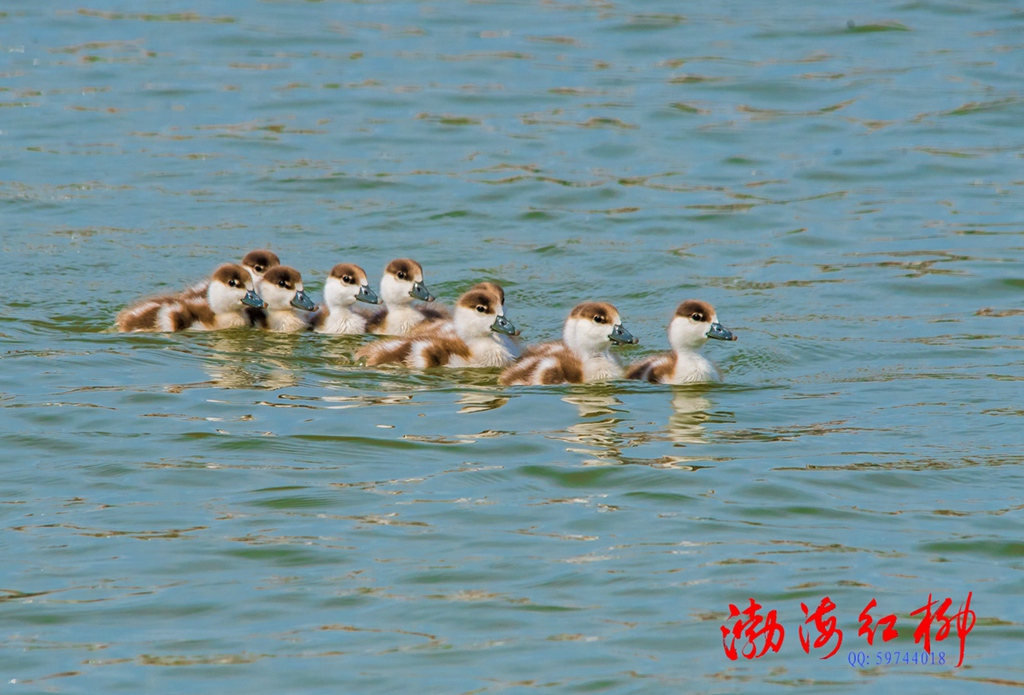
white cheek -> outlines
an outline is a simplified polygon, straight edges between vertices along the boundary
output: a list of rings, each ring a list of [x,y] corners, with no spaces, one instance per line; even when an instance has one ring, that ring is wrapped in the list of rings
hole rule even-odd
[[[485,312],[483,313],[474,311],[475,317],[475,323],[480,333],[485,333],[490,331],[496,320],[496,316],[497,315]]]
[[[609,336],[611,333],[611,329],[608,324],[599,324],[591,321],[586,324],[587,328],[586,333],[588,341],[594,344],[600,344],[605,341],[607,341]]]
[[[285,309],[289,307],[291,298],[294,295],[285,288],[275,287],[267,288],[265,298],[271,309]]]
[[[704,344],[707,340],[706,334],[710,326],[706,323],[693,321],[689,319],[682,318],[678,318],[672,321],[670,328],[670,342],[672,346],[678,349],[690,349],[699,347]]]
[[[399,280],[391,275],[385,275],[381,281],[381,295],[385,302],[391,304],[402,303],[407,300],[411,301],[409,294],[412,287],[411,283]]]
[[[341,283],[333,278],[329,278],[325,284],[324,289],[324,301],[329,305],[342,305],[345,303]]]

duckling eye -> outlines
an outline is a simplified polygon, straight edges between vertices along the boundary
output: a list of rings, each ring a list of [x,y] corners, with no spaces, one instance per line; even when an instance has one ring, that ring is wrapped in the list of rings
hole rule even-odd
[[[482,305],[477,305],[475,310],[481,313],[486,313],[486,307]]]
[[[399,271],[397,274],[397,278],[403,280],[407,278],[407,273],[404,271]]]
[[[278,286],[284,288],[288,287],[287,286],[287,281],[285,280],[281,280],[278,282]]]
[[[346,275],[341,279],[347,284],[352,284],[353,281],[351,276],[347,275]]]
[[[705,319],[704,318],[703,314],[696,312],[691,315],[691,318],[696,321],[701,322]]]
[[[607,322],[607,320],[604,316],[600,315],[596,315],[594,318],[594,322],[599,324],[603,324]]]
[[[237,282],[235,279],[231,279],[228,284],[231,287],[235,287],[237,286]]]

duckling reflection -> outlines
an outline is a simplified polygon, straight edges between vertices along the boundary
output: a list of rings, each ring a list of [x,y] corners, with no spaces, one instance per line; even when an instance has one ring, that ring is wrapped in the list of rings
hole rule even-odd
[[[203,362],[204,368],[215,386],[227,389],[251,388],[276,389],[295,386],[300,382],[296,367],[284,359],[293,355],[296,341],[289,336],[282,336],[279,340],[259,339],[251,333],[242,332],[235,334],[218,334],[218,339],[209,341],[211,352]],[[259,338],[277,337],[260,335]]]
[[[578,444],[584,446],[568,447],[566,451],[594,456],[583,461],[583,465],[594,466],[618,465],[624,463],[622,452],[623,445],[626,440],[615,428],[621,420],[617,406],[624,406],[623,402],[613,395],[596,390],[589,389],[585,392],[575,393],[561,398],[565,402],[577,406],[581,418],[601,418],[599,419],[586,419],[567,428],[567,436],[555,437],[571,444]]]
[[[508,403],[510,399],[495,392],[489,391],[469,391],[461,394],[456,403],[462,406],[458,412],[460,414],[469,414],[488,411],[497,409]]]
[[[355,335],[337,335],[326,341],[317,341],[316,348],[326,363],[338,366],[351,366],[357,364],[354,355],[365,342],[365,336]]]
[[[670,440],[678,444],[690,444],[703,442],[705,438],[704,425],[710,418],[708,411],[711,407],[711,401],[704,397],[701,392],[691,387],[675,387],[673,391],[671,401],[673,412],[668,421],[668,435]]]

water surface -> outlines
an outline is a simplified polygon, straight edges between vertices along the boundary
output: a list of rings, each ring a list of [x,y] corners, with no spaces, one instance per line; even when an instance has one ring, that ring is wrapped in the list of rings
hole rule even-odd
[[[1011,2],[807,3],[395,2],[40,3],[12,0],[0,12],[0,242],[7,272],[0,273],[0,436],[4,450],[1,682],[16,693],[376,692],[961,692],[982,683],[1021,687],[1022,445],[1024,230],[1020,222],[1023,13]],[[335,262],[359,262],[375,279],[395,255],[419,259],[431,290],[448,303],[481,278],[504,284],[509,315],[530,342],[555,337],[567,312],[581,299],[612,300],[642,345],[621,352],[626,362],[667,347],[666,323],[681,299],[707,299],[740,340],[706,346],[726,377],[722,385],[673,389],[636,383],[556,388],[498,388],[494,372],[414,374],[353,364],[361,339],[251,334],[120,335],[110,331],[117,311],[141,295],[180,288],[261,245],[302,271],[315,297]],[[849,651],[916,650],[912,613],[933,594],[958,608],[970,591],[976,619],[962,665],[850,667]],[[781,651],[756,660],[726,659],[719,627],[751,598],[776,612],[787,633]],[[801,601],[813,608],[828,595],[845,640],[834,658],[800,649]],[[870,648],[858,633],[858,614],[871,599],[898,618],[898,640]],[[956,634],[931,646],[956,663]]]

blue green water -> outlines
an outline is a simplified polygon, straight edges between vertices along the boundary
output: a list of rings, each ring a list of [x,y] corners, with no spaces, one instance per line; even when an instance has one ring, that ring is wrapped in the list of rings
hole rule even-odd
[[[0,512],[0,691],[18,693],[960,692],[1024,687],[1022,580],[1024,225],[1021,221],[1024,13],[1015,2],[800,3],[426,2],[7,2],[0,9]],[[335,262],[360,263],[375,282],[391,257],[415,257],[442,303],[484,278],[505,286],[507,314],[531,342],[555,338],[570,307],[586,298],[613,301],[641,345],[621,352],[626,362],[667,347],[666,323],[681,299],[706,299],[740,340],[706,346],[726,377],[722,385],[678,389],[626,382],[589,387],[499,388],[493,371],[417,373],[352,364],[362,339],[254,333],[123,335],[110,332],[117,312],[139,296],[182,288],[255,247],[269,247],[302,272],[314,297]],[[977,620],[958,670],[956,633],[932,646],[948,663],[851,668],[850,651],[915,650],[913,612],[932,594],[958,608],[970,591]],[[786,628],[782,649],[755,660],[725,658],[720,627],[753,597]],[[844,643],[831,660],[800,649],[801,601],[813,608],[829,595]],[[896,613],[899,638],[870,648],[858,633],[858,613],[875,597],[875,617]]]

